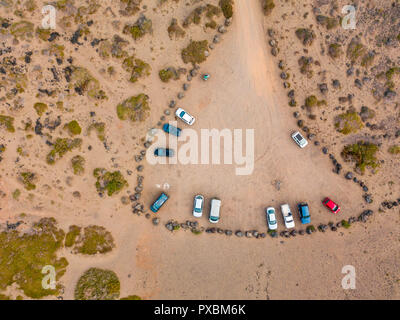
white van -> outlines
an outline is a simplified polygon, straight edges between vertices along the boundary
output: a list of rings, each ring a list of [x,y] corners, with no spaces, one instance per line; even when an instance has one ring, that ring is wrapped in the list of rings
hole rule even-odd
[[[220,214],[221,200],[217,198],[212,198],[214,199],[211,199],[210,213],[209,218],[209,222],[213,223],[217,223],[218,222],[220,218]]]
[[[290,209],[289,204],[282,204],[281,206],[281,210],[284,220],[285,225],[287,229],[290,229],[295,227],[293,216]]]

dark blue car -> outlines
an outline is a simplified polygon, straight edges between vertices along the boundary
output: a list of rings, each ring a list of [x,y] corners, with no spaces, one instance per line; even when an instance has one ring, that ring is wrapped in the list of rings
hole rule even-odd
[[[165,193],[161,193],[161,194],[156,201],[152,204],[150,208],[152,212],[157,213],[158,211],[168,199],[169,198]]]
[[[174,154],[174,150],[166,148],[157,148],[156,150],[155,148],[154,155],[157,156],[172,157]]]
[[[308,204],[306,203],[299,203],[298,206],[298,210],[300,218],[302,224],[307,224],[311,222],[311,221]]]
[[[164,132],[169,133],[178,137],[180,136],[182,130],[181,129],[167,123],[166,122],[163,126],[163,131],[166,131]]]

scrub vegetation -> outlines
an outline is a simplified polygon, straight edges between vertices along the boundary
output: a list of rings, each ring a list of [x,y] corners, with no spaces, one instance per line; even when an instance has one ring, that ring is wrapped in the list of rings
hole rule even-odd
[[[376,169],[380,165],[378,160],[375,154],[379,151],[379,147],[375,144],[361,141],[355,144],[347,145],[343,148],[341,155],[347,161],[355,162],[356,169],[362,173],[364,173],[366,168]]]
[[[115,193],[119,193],[124,187],[128,186],[128,182],[124,178],[120,171],[116,171],[112,172],[107,170],[103,168],[96,168],[93,173],[94,176],[97,180],[95,184],[98,193],[102,194],[106,192],[108,196],[112,196]]]

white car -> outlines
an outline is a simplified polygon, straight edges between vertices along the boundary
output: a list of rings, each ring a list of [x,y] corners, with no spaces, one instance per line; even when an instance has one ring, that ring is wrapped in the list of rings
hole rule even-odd
[[[294,228],[295,226],[294,220],[290,208],[288,204],[282,204],[281,206],[281,210],[286,228],[289,229]]]
[[[295,131],[297,132],[292,133],[292,137],[295,142],[302,148],[306,147],[308,143],[308,142],[302,135],[299,131]]]
[[[175,113],[176,117],[177,117],[189,125],[193,125],[195,121],[195,118],[189,114],[184,110],[182,108],[178,108]]]
[[[212,223],[216,223],[219,221],[220,217],[220,212],[221,200],[217,198],[213,198],[212,200],[211,198],[211,205],[210,209],[209,222]]]
[[[199,218],[202,216],[204,201],[204,197],[201,195],[196,195],[194,199],[193,216]]]
[[[273,207],[269,207],[265,209],[266,216],[268,227],[271,230],[276,230],[278,226],[275,213],[275,209]]]

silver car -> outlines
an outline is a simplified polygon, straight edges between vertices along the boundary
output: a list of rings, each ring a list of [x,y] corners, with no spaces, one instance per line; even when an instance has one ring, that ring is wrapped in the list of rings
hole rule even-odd
[[[292,133],[292,139],[302,148],[306,147],[308,143],[308,142],[302,135],[299,131],[295,131],[297,132]]]

